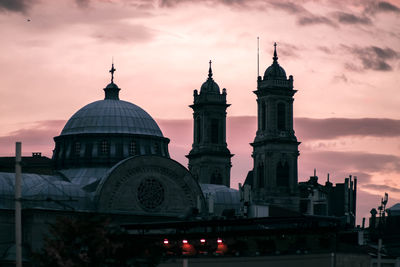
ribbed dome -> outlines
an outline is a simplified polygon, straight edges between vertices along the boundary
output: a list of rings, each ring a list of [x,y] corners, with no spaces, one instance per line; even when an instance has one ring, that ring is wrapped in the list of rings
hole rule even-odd
[[[264,79],[281,79],[285,80],[287,79],[285,70],[276,62],[275,61],[272,65],[267,68],[264,74]]]
[[[220,89],[218,85],[212,78],[208,78],[202,85],[200,91],[200,92],[213,93],[220,93]]]
[[[141,108],[129,102],[119,100],[107,99],[105,100],[101,100],[88,104],[79,110],[69,119],[60,135],[99,133],[106,134],[110,133],[131,134],[139,134],[163,137],[162,133],[156,122],[154,120],[148,113]]]

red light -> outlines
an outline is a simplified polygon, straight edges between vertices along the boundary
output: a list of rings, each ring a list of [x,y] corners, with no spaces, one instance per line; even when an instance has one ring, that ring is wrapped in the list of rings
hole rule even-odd
[[[169,244],[169,243],[168,239],[164,239],[163,243],[166,245]]]
[[[202,243],[205,243],[207,241],[204,239],[200,239],[201,244]]]
[[[222,239],[218,238],[220,239],[217,239],[217,243],[222,243],[223,242]]]
[[[183,240],[182,242],[183,244],[187,244],[189,242],[187,240]]]

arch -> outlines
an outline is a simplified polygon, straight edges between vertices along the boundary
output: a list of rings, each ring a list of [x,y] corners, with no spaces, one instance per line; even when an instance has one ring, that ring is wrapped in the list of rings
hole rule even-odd
[[[261,107],[261,130],[265,130],[266,126],[266,106],[264,102],[262,102]]]
[[[282,161],[277,164],[276,173],[276,185],[279,186],[283,186],[288,187],[289,185],[289,170],[290,170],[289,166],[287,162],[285,162],[283,163]]]
[[[283,102],[279,103],[278,102],[277,109],[277,129],[281,131],[287,130],[286,129],[286,107],[285,103],[281,103]]]
[[[196,119],[196,142],[199,143],[200,143],[202,139],[202,135],[201,120],[200,116],[199,115]]]
[[[219,120],[217,119],[212,119],[211,122],[211,143],[215,144],[219,143]]]
[[[264,174],[264,165],[261,161],[258,165],[257,170],[257,184],[258,188],[263,188],[265,187]]]
[[[221,173],[217,170],[215,170],[211,177],[210,182],[212,184],[217,184],[221,185],[223,184],[222,177]]]

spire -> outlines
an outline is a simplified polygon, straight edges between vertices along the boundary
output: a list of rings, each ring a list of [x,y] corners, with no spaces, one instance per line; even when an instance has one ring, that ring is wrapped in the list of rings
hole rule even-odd
[[[274,46],[274,55],[273,59],[274,63],[277,63],[278,58],[277,55],[276,48],[277,44],[275,41]]]
[[[111,74],[111,83],[106,86],[106,88],[104,88],[105,94],[105,99],[118,100],[119,100],[119,94],[120,88],[113,82],[114,76],[114,72],[117,70],[114,68],[114,64],[112,62],[112,66],[110,70],[109,71]]]
[[[116,70],[114,67],[113,61],[112,63],[112,67],[109,71],[111,74],[111,83],[113,83],[114,75],[114,73]]]
[[[209,64],[209,71],[208,78],[211,79],[212,79],[213,73],[212,74],[212,70],[211,66],[212,62],[210,59]]]

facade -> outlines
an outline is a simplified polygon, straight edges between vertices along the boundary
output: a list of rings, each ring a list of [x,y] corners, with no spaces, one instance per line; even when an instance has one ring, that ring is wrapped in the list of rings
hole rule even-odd
[[[23,158],[23,170],[29,170],[22,175],[23,241],[25,252],[36,251],[42,247],[44,234],[48,232],[48,224],[54,222],[57,216],[78,216],[89,213],[108,214],[115,224],[143,223],[147,222],[160,223],[167,221],[186,221],[199,220],[203,222],[216,218],[223,221],[227,219],[250,219],[256,217],[285,217],[301,218],[302,214],[313,215],[342,216],[331,212],[331,203],[336,202],[336,193],[326,195],[326,191],[319,188],[316,180],[312,184],[325,200],[325,212],[319,212],[322,208],[310,208],[303,201],[302,187],[308,192],[309,184],[299,186],[297,172],[298,142],[293,129],[293,97],[296,92],[293,88],[293,76],[286,77],[286,72],[279,64],[275,45],[273,63],[267,68],[263,77],[258,77],[256,90],[258,115],[258,127],[252,147],[254,164],[243,185],[238,190],[230,188],[231,155],[226,140],[227,93],[225,89],[221,90],[214,80],[210,62],[208,77],[199,90],[194,90],[193,113],[193,144],[188,156],[188,169],[171,158],[168,151],[169,138],[164,137],[156,122],[146,111],[134,104],[119,99],[120,88],[114,83],[114,66],[110,69],[111,81],[104,89],[105,97],[81,108],[68,121],[58,137],[54,137],[55,145],[52,159],[43,159],[39,169],[33,167],[40,155],[35,153],[36,161],[27,158]],[[7,262],[12,254],[14,239],[14,175],[9,158],[0,158],[0,230],[0,263]],[[350,197],[340,204],[355,216],[355,185]],[[253,230],[257,228],[257,223],[249,225],[245,220],[246,226]],[[354,218],[346,223],[354,225]],[[292,227],[297,225],[293,220]]]

